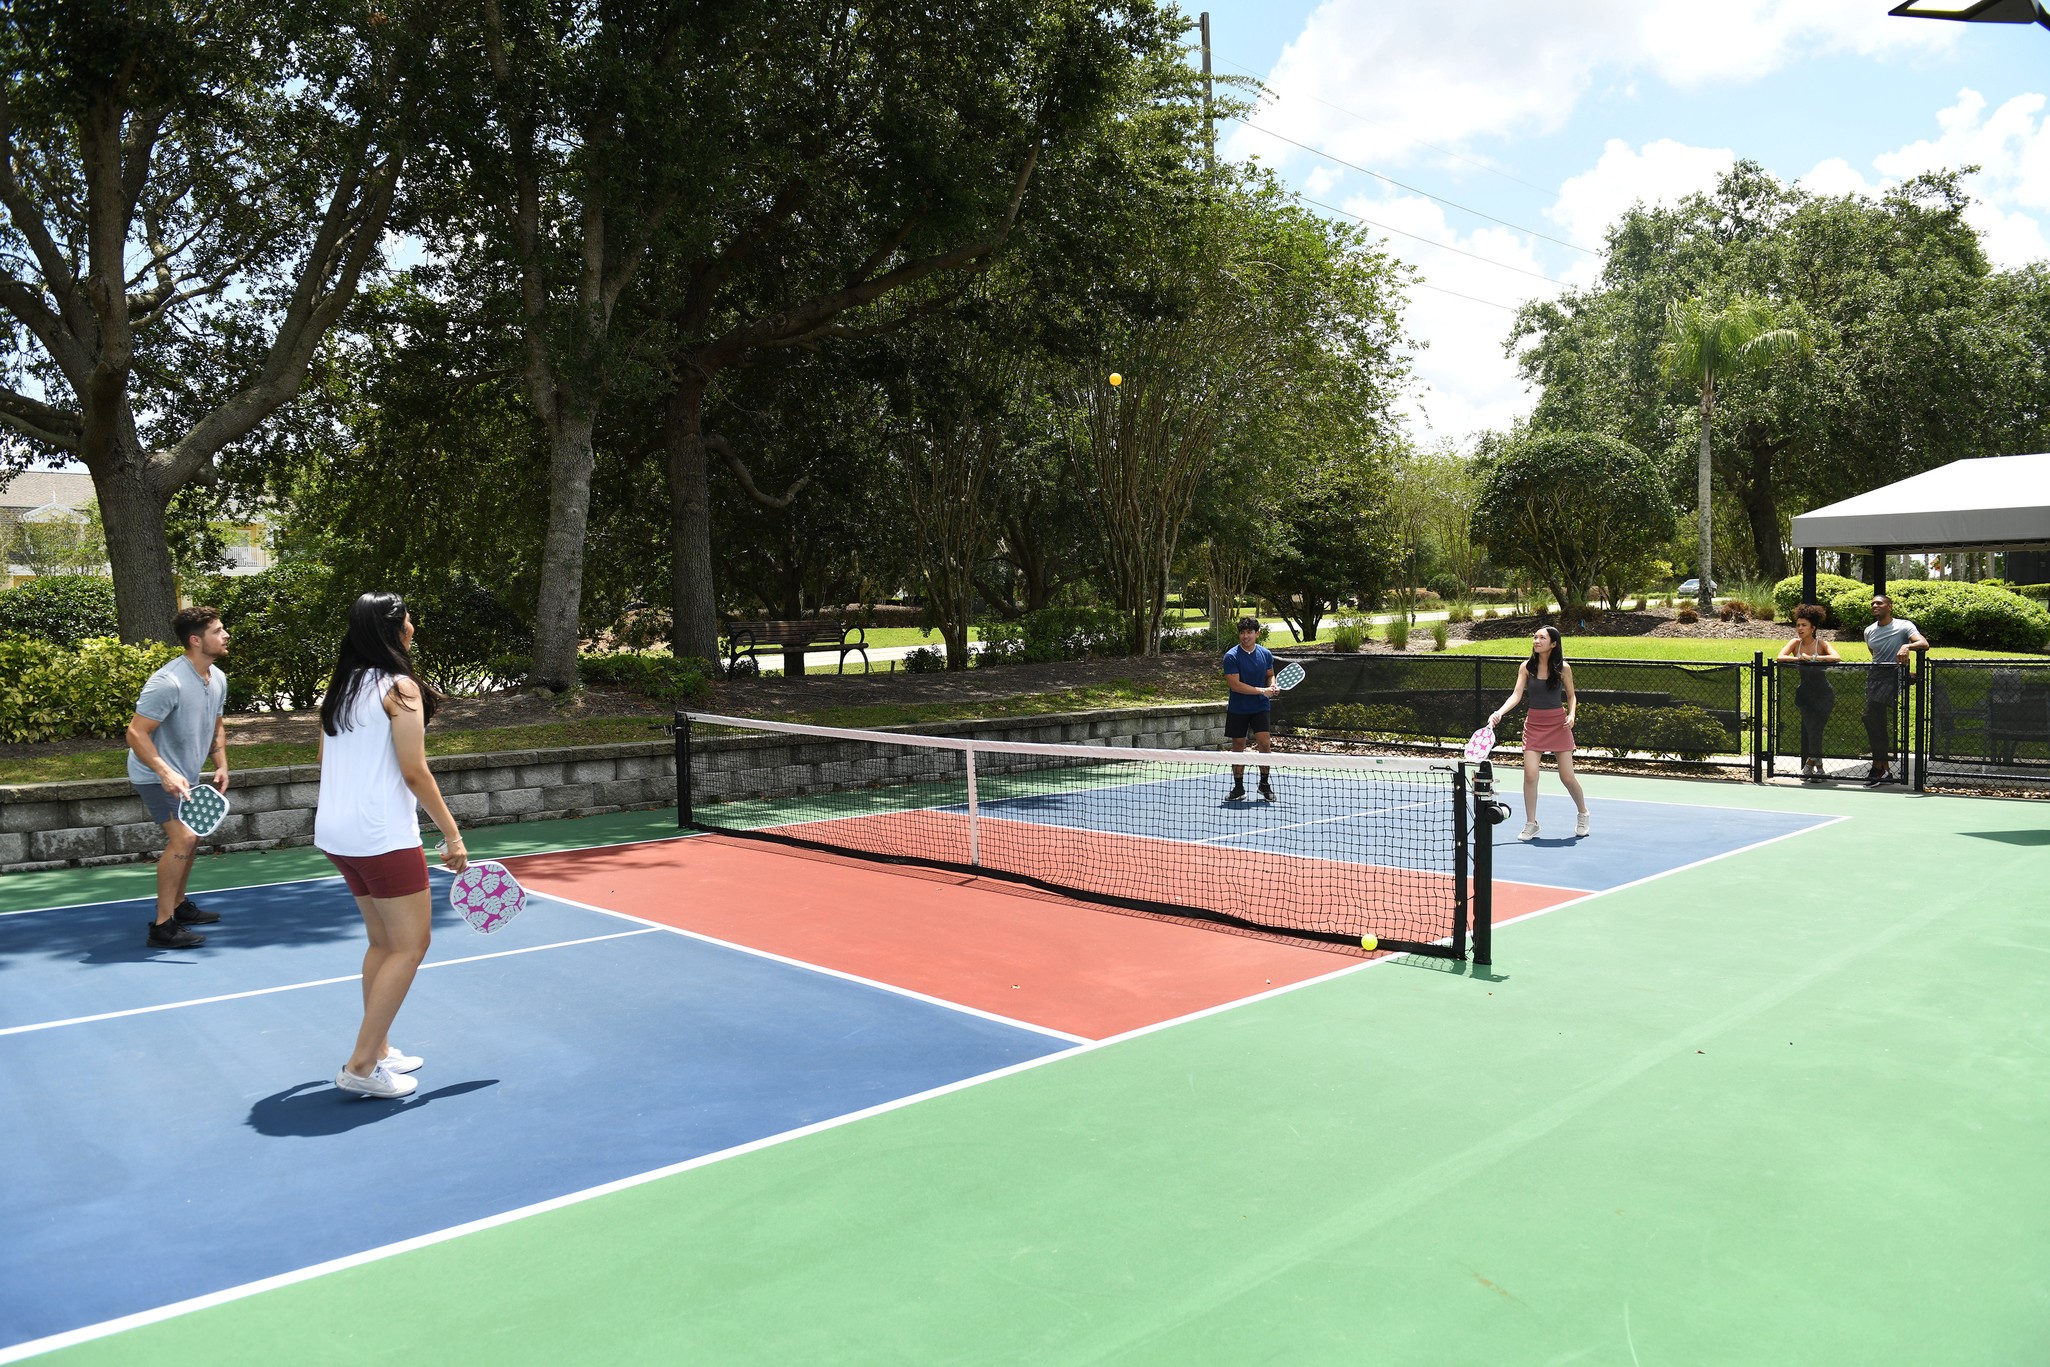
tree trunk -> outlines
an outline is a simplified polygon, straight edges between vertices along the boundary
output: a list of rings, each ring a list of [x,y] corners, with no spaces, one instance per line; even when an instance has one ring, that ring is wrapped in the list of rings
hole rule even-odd
[[[1758,565],[1763,578],[1775,583],[1788,576],[1789,569],[1781,534],[1775,491],[1768,475],[1752,480],[1742,492],[1742,496]],[[1761,460],[1769,461],[1768,455]]]
[[[1698,608],[1704,617],[1714,616],[1713,590],[1711,586],[1713,525],[1711,459],[1711,425],[1714,405],[1713,384],[1712,380],[1703,387],[1697,480],[1699,548],[1698,553]]]
[[[577,679],[580,633],[581,589],[594,457],[592,416],[582,412],[564,415],[550,432],[551,455],[549,517],[541,559],[534,654],[530,682],[556,690],[570,688]]]
[[[118,629],[123,640],[130,643],[161,642],[171,639],[171,621],[180,606],[165,529],[166,497],[159,495],[150,476],[147,454],[131,440],[117,440],[106,458],[93,461],[91,472],[105,530],[109,563],[115,587]]]
[[[669,466],[671,495],[673,590],[673,650],[678,657],[694,656],[712,661],[718,660],[718,618],[712,559],[708,462],[702,434],[702,401],[706,382],[688,369],[669,396],[665,424],[665,445]]]

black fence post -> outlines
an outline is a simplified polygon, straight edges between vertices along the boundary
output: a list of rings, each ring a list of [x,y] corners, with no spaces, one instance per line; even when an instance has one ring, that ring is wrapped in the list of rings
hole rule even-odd
[[[1751,775],[1754,784],[1763,783],[1765,776],[1762,762],[1765,742],[1764,707],[1768,682],[1765,673],[1765,659],[1761,650],[1754,653],[1752,667],[1751,709],[1752,715]]]
[[[1919,793],[1926,791],[1926,776],[1929,742],[1929,695],[1928,676],[1932,663],[1924,653],[1919,659],[1919,667],[1910,670],[1914,686],[1912,692],[1912,752],[1908,762],[1912,767],[1911,790]]]
[[[1472,958],[1476,966],[1489,966],[1492,962],[1492,854],[1494,822],[1492,811],[1494,798],[1492,761],[1484,759],[1478,764],[1473,785],[1474,818],[1472,822],[1473,858]]]

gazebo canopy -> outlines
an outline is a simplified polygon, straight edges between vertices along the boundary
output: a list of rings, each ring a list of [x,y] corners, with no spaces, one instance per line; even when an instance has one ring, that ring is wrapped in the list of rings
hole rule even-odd
[[[1896,553],[1941,550],[2024,550],[2050,547],[2050,453],[1965,459],[1792,518],[1792,540],[1795,548],[1867,552],[1879,547]]]
[[[1888,12],[1894,16],[1955,20],[1969,22],[2022,24],[2035,22],[2050,28],[2050,17],[2043,0],[1905,0]]]

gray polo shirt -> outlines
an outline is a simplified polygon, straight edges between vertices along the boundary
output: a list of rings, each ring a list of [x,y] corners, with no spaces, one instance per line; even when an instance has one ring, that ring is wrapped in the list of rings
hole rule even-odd
[[[1885,627],[1875,621],[1866,627],[1863,634],[1874,664],[1893,665],[1899,649],[1920,633],[1912,621],[1897,616]],[[1867,698],[1890,698],[1897,695],[1899,679],[1898,670],[1874,668],[1867,674]]]
[[[209,669],[209,678],[203,682],[187,657],[182,654],[153,673],[143,687],[135,707],[136,714],[159,722],[152,738],[161,757],[191,783],[197,783],[212,745],[217,721],[223,712],[227,687],[226,676],[217,665]],[[131,782],[138,786],[159,786],[162,780],[131,751],[126,762]]]

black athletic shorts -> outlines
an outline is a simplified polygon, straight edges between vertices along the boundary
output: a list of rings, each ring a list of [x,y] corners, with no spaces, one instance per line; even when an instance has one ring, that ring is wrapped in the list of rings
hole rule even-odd
[[[1234,739],[1245,738],[1249,733],[1255,735],[1266,734],[1271,731],[1271,710],[1264,710],[1256,713],[1246,712],[1227,712],[1225,729],[1227,738]]]

